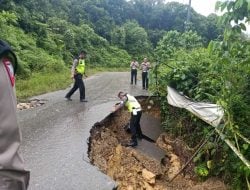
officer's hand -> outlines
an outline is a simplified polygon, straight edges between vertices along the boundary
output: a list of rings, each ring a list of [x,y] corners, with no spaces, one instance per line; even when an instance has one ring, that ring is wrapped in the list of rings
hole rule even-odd
[[[113,113],[117,110],[116,109],[114,105],[110,111],[112,113]]]

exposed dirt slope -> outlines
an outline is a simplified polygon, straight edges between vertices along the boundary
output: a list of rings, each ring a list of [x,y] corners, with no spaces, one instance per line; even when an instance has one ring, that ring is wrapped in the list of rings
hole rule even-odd
[[[130,115],[125,110],[121,110],[114,114],[111,114],[98,124],[97,122],[91,131],[91,135],[89,145],[89,157],[92,163],[98,167],[102,171],[114,179],[118,184],[118,190],[172,190],[191,189],[195,190],[202,189],[221,190],[226,189],[225,185],[217,179],[211,179],[203,183],[198,183],[193,176],[192,169],[193,165],[191,164],[182,174],[177,176],[171,183],[169,182],[178,172],[192,154],[189,150],[185,148],[185,144],[180,140],[173,140],[166,134],[161,134],[156,142],[158,146],[164,150],[166,154],[164,158],[160,161],[146,155],[135,149],[121,146],[121,143],[130,139],[130,135],[123,129],[129,121]],[[154,100],[150,100],[144,97],[139,99],[143,107],[143,111],[148,113],[156,118],[160,119],[160,114],[159,109]]]

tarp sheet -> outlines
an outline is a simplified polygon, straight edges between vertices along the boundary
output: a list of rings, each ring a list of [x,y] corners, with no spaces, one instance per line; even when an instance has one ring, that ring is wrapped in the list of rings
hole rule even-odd
[[[184,108],[191,112],[198,117],[207,123],[215,127],[216,127],[220,124],[222,117],[223,119],[224,112],[221,106],[214,104],[201,102],[197,102],[193,101],[189,98],[179,93],[174,89],[168,86],[167,88],[168,92],[167,99],[169,104],[176,107],[183,108]]]

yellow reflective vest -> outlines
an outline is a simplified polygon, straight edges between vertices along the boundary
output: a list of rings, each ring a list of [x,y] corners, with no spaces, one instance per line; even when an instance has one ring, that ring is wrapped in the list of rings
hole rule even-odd
[[[126,95],[128,99],[127,100],[125,104],[125,105],[128,109],[129,112],[132,112],[134,108],[135,109],[141,109],[141,107],[139,103],[138,102],[135,97],[128,94]]]
[[[77,73],[84,74],[85,72],[85,60],[83,59],[79,59],[78,66],[77,64],[76,69]]]

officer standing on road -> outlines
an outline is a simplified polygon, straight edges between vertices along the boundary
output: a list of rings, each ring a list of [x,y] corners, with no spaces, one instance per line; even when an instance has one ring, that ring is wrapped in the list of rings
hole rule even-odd
[[[24,169],[24,164],[23,160],[18,151],[20,146],[21,140],[21,136],[18,125],[16,113],[16,98],[14,90],[15,79],[14,75],[16,70],[17,64],[17,60],[15,55],[7,43],[1,40],[0,41],[0,190],[27,190],[28,185],[29,181],[29,172]]]
[[[131,64],[130,62],[131,74],[131,86],[133,83],[134,80],[135,82],[135,86],[137,83],[137,69],[139,66],[138,62],[136,60],[132,60]]]
[[[80,94],[80,102],[87,102],[87,100],[85,98],[85,88],[83,80],[83,76],[84,74],[86,78],[87,76],[85,73],[85,59],[86,53],[85,51],[81,51],[78,59],[74,59],[71,72],[71,78],[75,80],[74,85],[70,91],[66,94],[65,98],[70,101],[72,101],[71,97],[75,91],[79,88]]]
[[[134,147],[138,145],[137,140],[137,136],[140,140],[142,137],[142,132],[140,124],[141,114],[142,116],[141,106],[134,96],[131,95],[127,93],[125,93],[121,91],[121,92],[118,93],[118,98],[122,101],[117,105],[115,106],[113,112],[125,106],[127,107],[129,112],[131,113],[130,124],[130,130],[132,134],[131,139],[131,141],[127,144],[124,146],[129,146]]]
[[[148,82],[149,72],[150,66],[151,68],[149,61],[148,63],[147,58],[144,58],[143,62],[141,63],[142,75],[142,88],[147,90],[148,88]]]

